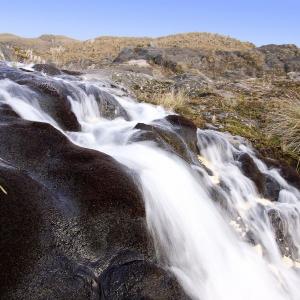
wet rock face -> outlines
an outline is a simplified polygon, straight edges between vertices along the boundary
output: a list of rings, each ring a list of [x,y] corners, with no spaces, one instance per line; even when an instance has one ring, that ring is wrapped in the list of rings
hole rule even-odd
[[[274,209],[270,209],[267,213],[276,239],[276,241],[279,246],[280,251],[283,256],[286,256],[292,259],[297,259],[298,257],[298,251],[297,247],[294,243],[292,238],[288,230],[288,223],[286,219],[281,213],[279,210]]]
[[[166,118],[167,121],[174,126],[173,129],[184,139],[191,150],[195,153],[199,153],[199,150],[197,144],[197,128],[193,122],[179,115],[168,115]]]
[[[143,200],[139,188],[139,184],[132,172],[109,156],[100,152],[82,148],[73,144],[60,132],[48,124],[22,120],[9,106],[3,104],[0,108],[0,132],[1,140],[6,142],[0,144],[0,223],[1,227],[0,256],[1,273],[0,278],[0,299],[88,299],[99,299],[102,290],[107,299],[124,299],[135,294],[156,299],[179,299],[177,291],[181,291],[178,284],[170,274],[157,265],[152,242],[148,237]],[[134,251],[135,255],[130,258],[127,264],[122,264],[118,258],[118,268],[112,267],[114,258],[124,251]],[[151,291],[151,286],[161,287],[161,291]],[[123,283],[115,282],[118,277]],[[134,276],[139,276],[138,284]]]
[[[181,288],[180,289],[174,277],[157,265],[143,259],[133,252],[121,252],[114,258],[106,269],[102,274],[100,278],[100,299],[112,299],[164,299],[169,300],[178,299],[189,299],[184,294]]]
[[[140,130],[132,137],[132,141],[136,142],[137,141],[152,141],[156,143],[160,147],[172,153],[176,154],[188,162],[192,162],[192,156],[189,152],[187,146],[182,138],[167,128],[162,127],[158,125],[149,125],[142,123],[138,123],[134,128]]]
[[[279,193],[281,188],[277,181],[276,181],[271,177],[267,175],[260,172],[260,171],[251,157],[247,153],[243,153],[238,156],[238,160],[241,164],[241,169],[245,176],[246,176],[254,182],[259,193],[264,197],[272,201],[277,201],[279,196]]]
[[[300,189],[300,176],[295,169],[291,167],[285,163],[276,161],[272,159],[266,158],[261,158],[264,160],[268,167],[277,169],[282,177],[290,184],[297,188],[298,189]]]
[[[53,65],[47,64],[35,64],[33,67],[34,70],[45,73],[45,74],[53,76],[57,75],[61,75],[63,73],[60,70]]]
[[[128,120],[130,119],[126,111],[125,110],[112,95],[104,91],[101,91],[94,86],[93,85],[85,86],[87,85],[82,85],[81,87],[88,95],[92,95],[98,104],[99,108],[100,115],[105,118],[111,120],[115,118],[120,117],[125,118],[123,119]]]
[[[191,164],[195,160],[198,153],[197,140],[197,129],[195,125],[190,121],[180,116],[176,115],[170,115],[163,119],[154,121],[153,124],[150,125],[142,123],[138,123],[134,128],[140,130],[132,137],[132,141],[154,141],[157,145],[166,150],[176,154]],[[170,128],[170,124],[172,125],[172,129]]]
[[[39,238],[39,234],[42,230],[43,222],[41,214],[39,210],[39,202],[41,197],[45,198],[47,196],[42,194],[42,187],[39,188],[31,178],[0,162],[0,185],[2,188],[0,191],[0,230],[1,235],[0,244],[0,265],[1,269],[0,278],[0,295],[4,294],[8,286],[14,286],[18,284],[26,271],[34,266],[34,261],[40,256],[42,246]]]
[[[39,74],[25,72],[21,70],[9,67],[5,65],[0,65],[0,79],[9,79],[21,86],[28,86],[32,92],[31,97],[37,100],[42,109],[47,113],[60,125],[62,129],[69,131],[79,131],[81,127],[75,115],[71,109],[71,105],[67,97],[70,96],[70,93],[65,85],[61,82],[55,81],[48,77],[43,76]],[[16,92],[18,92],[18,86],[15,86]]]
[[[95,208],[105,212],[118,208],[143,217],[143,206],[140,194],[130,176],[130,172],[125,167],[120,165],[108,155],[95,151],[81,148],[69,142],[67,138],[49,124],[18,120],[8,125],[6,123],[0,126],[0,133],[2,137],[6,142],[0,146],[0,156],[9,163],[27,172],[33,177],[42,182],[52,190],[63,198],[72,199],[77,199],[81,202],[74,204],[74,212],[77,206],[88,211],[89,213],[93,213]]]

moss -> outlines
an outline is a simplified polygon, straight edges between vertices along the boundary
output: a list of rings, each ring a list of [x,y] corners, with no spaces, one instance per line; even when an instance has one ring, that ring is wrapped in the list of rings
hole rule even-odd
[[[189,105],[187,105],[183,106],[179,107],[181,108],[175,109],[175,112],[185,117],[190,120],[199,128],[203,128],[205,124],[205,120],[203,119],[202,115],[197,112],[193,107]]]
[[[248,118],[258,120],[262,120],[266,108],[262,101],[246,99],[246,97],[242,95],[235,106],[234,109],[237,113],[243,117],[247,117]]]

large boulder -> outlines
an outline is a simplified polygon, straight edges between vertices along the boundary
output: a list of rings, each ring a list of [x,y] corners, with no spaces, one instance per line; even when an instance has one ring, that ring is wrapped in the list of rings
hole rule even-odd
[[[124,266],[120,266],[120,271],[123,275],[123,281],[130,283],[132,274],[137,268],[141,283],[137,286],[142,296],[149,292],[148,282],[154,285],[160,285],[162,278],[172,278],[169,293],[174,289],[181,290],[173,277],[157,265],[153,244],[147,233],[144,205],[137,178],[130,170],[104,153],[79,147],[71,143],[66,136],[48,124],[23,120],[6,105],[1,105],[0,110],[0,135],[2,141],[0,145],[0,197],[1,201],[0,222],[1,227],[0,254],[1,273],[0,294],[1,299],[98,299],[103,284],[110,294],[115,295],[116,281],[109,281],[104,270],[108,268],[109,262],[122,251],[133,251],[139,254],[139,263],[128,270]],[[123,294],[118,294],[121,300],[134,291],[123,290]]]
[[[112,259],[108,267],[102,272],[100,279],[100,291],[101,299],[113,300],[116,299],[163,299],[167,300],[180,299],[188,299],[179,286],[173,276],[172,276],[161,267],[146,260],[136,253],[127,251],[118,253],[118,255]]]
[[[62,129],[70,131],[79,131],[81,127],[75,115],[71,109],[71,104],[67,96],[72,96],[70,93],[71,89],[62,81],[56,81],[49,77],[47,77],[34,73],[29,73],[19,69],[9,67],[4,64],[0,64],[0,79],[9,79],[15,82],[17,85],[11,87],[12,93],[18,96],[25,92],[20,86],[27,86],[29,89],[27,97],[35,99],[43,110],[48,114],[59,124]]]
[[[178,115],[168,115],[165,119],[173,126],[173,130],[183,139],[188,146],[190,150],[194,153],[198,154],[199,152],[198,146],[197,143],[197,128],[193,122],[182,116]]]
[[[162,119],[156,120],[151,124],[138,123],[134,128],[139,130],[132,136],[131,140],[135,142],[138,141],[153,141],[160,147],[166,150],[176,154],[189,163],[198,162],[196,157],[199,152],[197,144],[197,130],[196,126],[192,122],[181,116],[177,115],[170,115]]]
[[[1,269],[0,278],[0,295],[4,295],[8,287],[13,287],[17,285],[27,270],[34,267],[34,262],[40,258],[42,253],[42,246],[39,236],[43,231],[44,224],[40,208],[40,203],[43,203],[43,199],[47,198],[47,194],[43,192],[43,188],[39,185],[27,175],[6,164],[0,160],[0,231],[1,235],[0,244],[0,265]]]
[[[128,209],[128,212],[134,212],[141,216],[143,215],[143,205],[138,191],[130,176],[130,172],[125,167],[118,164],[114,159],[107,155],[96,151],[82,148],[71,143],[65,136],[50,125],[45,123],[24,121],[17,119],[9,123],[5,122],[0,125],[0,133],[1,137],[5,143],[1,143],[0,148],[0,157],[16,167],[27,172],[33,177],[37,179],[63,198],[72,199],[72,202],[80,201],[75,206],[80,206],[80,208],[85,208],[92,213],[96,207],[106,212],[114,208],[125,210]]]

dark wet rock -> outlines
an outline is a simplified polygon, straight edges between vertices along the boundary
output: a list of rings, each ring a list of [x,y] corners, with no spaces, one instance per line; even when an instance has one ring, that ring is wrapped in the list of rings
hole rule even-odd
[[[179,286],[173,275],[168,272],[157,265],[147,260],[133,252],[121,252],[113,259],[108,267],[101,275],[99,282],[101,290],[101,295],[100,299],[137,299],[164,299],[168,300],[179,299],[189,299],[184,294],[182,290]]]
[[[58,219],[53,204],[55,200],[52,193],[46,188],[33,179],[25,172],[20,171],[2,160],[0,160],[0,184],[2,188],[0,192],[0,230],[1,234],[0,245],[0,264],[1,268],[0,281],[0,299],[89,299],[91,294],[89,278],[82,279],[78,276],[76,268],[77,263],[72,260],[68,260],[63,252],[59,249],[52,226]]]
[[[222,180],[219,185],[214,186],[209,189],[210,196],[213,201],[223,209],[229,213],[230,211],[230,203],[228,203],[226,195],[226,192],[230,192],[230,190],[225,184]],[[208,169],[208,171],[207,174],[209,171]]]
[[[136,251],[151,260],[155,260],[153,245],[147,233],[143,200],[133,173],[109,156],[99,152],[82,148],[71,143],[64,135],[48,124],[25,121],[13,115],[6,114],[10,109],[6,107],[0,114],[0,135],[3,142],[0,146],[0,156],[7,166],[12,166],[14,171],[10,171],[9,167],[0,170],[0,184],[7,194],[0,190],[0,205],[5,205],[0,213],[1,231],[3,246],[0,251],[2,268],[4,277],[1,281],[1,299],[20,299],[24,297],[28,299],[92,299],[97,291],[97,277],[106,266],[108,261],[119,251],[129,249]],[[6,258],[10,254],[12,259]],[[144,277],[148,276],[145,270]]]
[[[300,190],[300,176],[298,172],[296,170],[285,163],[281,161],[280,162],[269,158],[260,157],[266,163],[269,168],[274,168],[278,170],[280,174],[287,182],[295,187]]]
[[[20,67],[19,69],[25,72],[31,73],[35,71],[32,71],[32,70]]]
[[[35,64],[33,67],[34,70],[40,72],[44,73],[51,76],[61,75],[62,73],[58,68],[53,65],[49,64]]]
[[[81,148],[69,142],[65,136],[48,124],[44,123],[21,121],[17,121],[10,124],[2,124],[0,127],[1,136],[6,142],[0,145],[0,156],[17,167],[23,169],[36,178],[42,181],[51,188],[55,192],[69,199],[81,199],[80,203],[81,209],[85,208],[92,214],[96,206],[103,211],[109,212],[110,208],[115,208],[132,211],[140,215],[144,214],[139,192],[130,178],[125,167],[121,166],[108,155],[95,151]],[[114,199],[117,194],[118,198]]]
[[[62,69],[61,71],[65,74],[73,76],[79,76],[85,74],[82,72],[72,70]]]
[[[42,189],[38,187],[32,179],[24,174],[20,174],[15,170],[8,166],[4,166],[0,160],[0,185],[3,189],[0,189],[0,230],[1,234],[0,245],[0,265],[1,269],[0,278],[0,295],[3,295],[8,287],[14,287],[19,283],[26,270],[34,266],[34,262],[41,254],[41,245],[39,235],[43,226],[43,222],[39,207],[40,198],[45,197],[42,193]]]
[[[280,194],[281,187],[277,181],[272,177],[268,175],[265,175],[265,189],[263,195],[266,198],[271,200],[272,201],[277,201],[279,197],[279,192]]]
[[[152,141],[156,143],[160,147],[166,150],[178,155],[188,162],[191,162],[191,156],[188,151],[187,147],[182,139],[176,134],[172,131],[167,128],[162,127],[157,125],[150,125],[139,123],[134,128],[141,130],[133,136],[131,140],[135,142],[138,141]]]
[[[241,153],[238,157],[238,160],[241,164],[241,169],[245,176],[246,176],[251,180],[253,181],[256,186],[259,193],[264,197],[272,201],[277,201],[279,196],[279,193],[281,188],[279,184],[275,179],[270,176],[266,174],[263,174],[258,168],[254,161],[249,154],[245,153]]]
[[[165,119],[171,124],[173,125],[173,130],[174,128],[175,132],[179,134],[190,148],[192,152],[198,154],[199,152],[198,146],[197,143],[197,128],[193,122],[182,116],[178,115],[168,115]]]
[[[288,222],[278,209],[269,209],[267,213],[276,239],[276,241],[279,246],[282,255],[285,256],[289,257],[292,259],[298,259],[298,251],[288,230]]]
[[[133,128],[140,130],[130,139],[135,142],[138,141],[152,141],[162,148],[173,153],[178,155],[185,160],[190,163],[195,160],[195,156],[198,152],[191,152],[188,147],[188,140],[185,136],[181,136],[179,133],[175,132],[173,127],[169,127],[165,124],[165,119],[161,120],[156,120],[153,124],[147,125],[149,124],[139,123]]]
[[[0,79],[9,79],[20,85],[25,85],[31,89],[31,97],[36,99],[43,110],[51,116],[64,130],[73,131],[79,131],[81,127],[75,115],[72,111],[70,102],[67,97],[70,96],[69,91],[62,82],[55,81],[50,78],[31,73],[26,73],[21,70],[9,67],[5,65],[0,65]],[[14,93],[23,93],[16,85]]]
[[[197,164],[198,166],[199,162],[197,156],[199,152],[197,144],[197,129],[193,122],[190,121],[183,117],[176,115],[170,115],[165,118],[156,120],[151,124],[138,123],[133,129],[140,129],[132,136],[131,141],[151,141],[155,142],[158,146],[177,155],[189,163]]]
[[[106,92],[98,89],[98,88],[92,85],[81,85],[81,88],[89,95],[93,95],[95,99],[98,104],[100,115],[105,118],[110,119],[110,120],[115,118],[120,117],[124,118],[126,120],[130,120],[129,116],[126,111],[113,96]]]
[[[0,103],[0,116],[1,120],[3,120],[7,118],[16,118],[20,117],[18,115],[8,104]]]
[[[246,176],[254,182],[259,192],[259,193],[263,193],[265,184],[264,183],[264,176],[260,171],[255,163],[249,154],[245,153],[243,153],[238,156],[238,160],[241,164],[241,169],[245,176]]]

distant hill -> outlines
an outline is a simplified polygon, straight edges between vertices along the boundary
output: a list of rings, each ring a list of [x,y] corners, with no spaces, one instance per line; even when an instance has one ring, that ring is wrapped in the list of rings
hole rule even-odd
[[[248,42],[242,42],[236,39],[218,34],[206,33],[187,33],[171,35],[157,38],[139,37],[116,37],[106,36],[98,37],[85,41],[76,40],[65,36],[46,34],[36,38],[24,38],[11,34],[5,33],[0,35],[0,58],[9,60],[42,62],[53,62],[61,66],[66,65],[77,65],[80,61],[83,67],[95,65],[104,64],[114,59],[123,48],[128,47],[138,47],[153,46],[161,48],[167,48],[174,47],[198,49],[232,51],[242,51],[252,49],[256,46]]]

